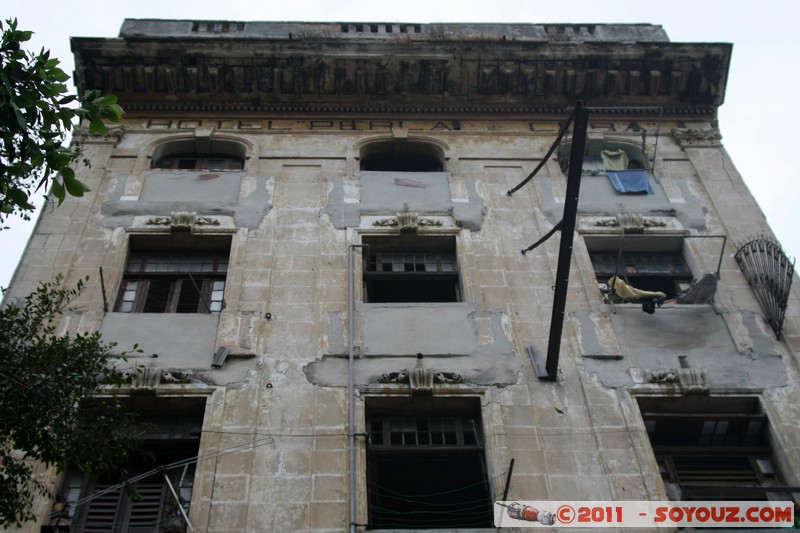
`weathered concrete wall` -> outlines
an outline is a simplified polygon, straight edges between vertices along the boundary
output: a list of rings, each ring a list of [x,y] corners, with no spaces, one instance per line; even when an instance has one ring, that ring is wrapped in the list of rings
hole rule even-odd
[[[360,185],[355,198],[345,196],[343,184],[339,178],[334,178],[328,204],[323,211],[338,229],[349,227],[358,226],[362,215],[369,214],[394,214],[407,211],[431,214],[451,213],[457,224],[466,229],[479,230],[485,210],[483,202],[476,192],[474,180],[470,180],[465,184],[468,192],[467,198],[461,198],[451,189],[450,174],[426,172],[422,173],[360,171],[358,175]]]
[[[470,354],[476,350],[478,337],[477,325],[471,317],[475,311],[474,306],[467,304],[386,304],[361,304],[357,309],[360,314],[361,325],[360,329],[362,351],[364,355],[414,355],[418,353],[429,355]]]
[[[614,216],[619,213],[634,213],[652,216],[666,216],[675,217],[684,227],[703,230],[706,226],[705,213],[699,201],[688,188],[684,179],[678,179],[674,189],[678,194],[668,196],[662,183],[656,180],[651,173],[650,181],[654,194],[622,193],[615,190],[606,175],[594,176],[582,176],[581,183],[579,213]],[[547,182],[542,182],[542,211],[555,221],[559,220],[563,214],[563,191],[556,194]]]
[[[796,483],[800,467],[799,380],[794,344],[800,324],[800,299],[795,288],[787,315],[785,339],[777,342],[761,322],[761,312],[726,246],[715,305],[663,306],[650,316],[632,304],[616,305],[616,315],[602,299],[582,235],[619,236],[619,227],[604,224],[620,213],[638,213],[665,226],[642,228],[644,235],[728,235],[729,242],[769,229],[736,174],[719,176],[720,145],[685,149],[668,135],[659,139],[657,194],[647,197],[617,195],[600,175],[585,180],[572,266],[558,380],[544,383],[535,377],[526,348],[547,352],[558,246],[554,238],[524,256],[519,251],[544,235],[561,216],[564,179],[556,161],[548,161],[536,180],[510,198],[507,193],[541,161],[559,124],[553,120],[542,133],[523,121],[461,121],[459,130],[427,131],[448,143],[448,173],[423,174],[358,171],[354,147],[375,137],[373,130],[333,129],[322,134],[310,122],[290,121],[254,129],[258,119],[202,125],[240,138],[249,147],[247,169],[197,184],[200,174],[150,171],[146,148],[181,129],[178,117],[156,130],[144,120],[129,117],[121,142],[89,145],[93,168],[80,170],[93,192],[44,212],[10,292],[11,299],[60,271],[71,281],[90,273],[90,287],[64,322],[63,330],[96,329],[125,346],[138,342],[146,352],[134,360],[162,376],[145,389],[132,387],[125,392],[160,396],[208,395],[203,434],[190,516],[196,528],[213,533],[301,530],[340,531],[347,527],[347,405],[348,247],[365,236],[393,235],[400,230],[379,222],[407,209],[442,224],[419,230],[456,236],[463,302],[448,304],[370,304],[361,302],[360,265],[356,265],[355,367],[357,432],[364,431],[365,397],[408,397],[411,385],[383,377],[418,367],[460,376],[460,380],[434,383],[432,397],[467,396],[479,398],[492,497],[501,496],[510,459],[515,458],[512,499],[665,499],[666,495],[636,402],[636,394],[682,395],[681,383],[650,381],[646,371],[680,368],[680,356],[706,375],[709,395],[758,395],[775,429],[776,460],[787,481]],[[232,242],[222,315],[140,315],[104,313],[97,269],[103,266],[107,300],[113,301],[121,281],[129,236],[187,230],[171,226],[170,214],[190,210],[217,223],[189,228],[198,239],[207,233],[230,235]],[[684,246],[699,274],[717,268],[719,240]],[[359,522],[366,521],[366,446],[358,440],[356,468]],[[217,345],[230,346],[232,355],[219,370],[209,366]],[[179,384],[163,376],[174,371],[188,374],[193,381]],[[52,502],[42,497],[36,505],[43,522]],[[435,128],[438,123],[419,121],[414,128]],[[641,120],[642,125],[655,132],[655,122]],[[155,225],[146,222],[153,217],[168,219]],[[39,531],[36,524],[18,530]]]
[[[174,212],[193,212],[203,215],[220,215],[233,217],[238,227],[252,228],[260,224],[270,208],[266,177],[259,177],[254,180],[252,191],[243,187],[245,173],[234,172],[223,174],[161,171],[144,173],[142,177],[122,174],[116,176],[116,187],[102,207],[102,226],[108,228],[131,226],[136,215],[167,216]]]

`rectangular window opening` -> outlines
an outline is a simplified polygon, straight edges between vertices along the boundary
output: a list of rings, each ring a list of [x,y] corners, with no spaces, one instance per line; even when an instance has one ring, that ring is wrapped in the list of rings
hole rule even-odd
[[[683,238],[679,236],[651,237],[641,237],[627,236],[623,239],[604,237],[586,236],[585,240],[598,284],[604,289],[611,278],[615,276],[630,286],[643,291],[658,292],[664,293],[667,299],[672,299],[686,292],[694,278],[683,254]]]
[[[363,277],[365,294],[364,300],[369,303],[456,302],[461,301],[461,294],[454,236],[434,236],[420,237],[416,235],[402,234],[398,236],[365,236],[361,242],[369,246],[369,252],[364,255]]]
[[[478,398],[368,398],[366,405],[366,423],[369,439],[367,450],[369,529],[442,529],[492,527],[492,503],[485,461],[480,406]]]
[[[669,398],[641,397],[637,400],[668,496],[672,500],[791,500],[791,495],[781,488],[781,483],[774,469],[767,416],[762,413],[757,397],[689,397]]]
[[[169,237],[131,236],[131,248],[115,306],[115,312],[140,313],[218,313],[222,310],[230,247],[230,236],[211,236],[199,238],[176,233]]]
[[[131,498],[131,492],[122,486],[123,479],[95,474],[87,475],[77,471],[68,472],[57,495],[61,511],[51,519],[56,531],[69,531],[73,533],[94,533],[101,532],[136,533],[166,531],[184,531],[185,527],[178,505],[188,514],[192,496],[196,458],[198,454],[205,400],[173,399],[165,405],[157,405],[154,401],[142,410],[134,409],[139,413],[136,424],[141,433],[141,447],[130,455],[124,479],[134,479],[130,486],[137,496]],[[159,467],[175,464],[182,463],[177,467],[168,467],[165,472],[180,498],[180,503],[176,502]],[[138,479],[142,475],[152,471],[151,475]]]

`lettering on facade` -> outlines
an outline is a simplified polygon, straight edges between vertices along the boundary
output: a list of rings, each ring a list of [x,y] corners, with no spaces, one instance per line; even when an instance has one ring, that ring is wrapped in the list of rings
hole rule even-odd
[[[346,119],[283,120],[279,119],[257,120],[161,120],[153,119],[146,122],[144,128],[149,129],[211,129],[215,130],[292,132],[309,131],[342,131],[385,132],[395,130],[405,130],[411,132],[486,131],[510,131],[544,133],[557,133],[562,125],[559,121],[549,120],[509,121],[498,121],[428,120],[390,120]],[[590,124],[589,132],[640,132],[647,131],[642,124],[632,121],[626,123],[604,122],[597,121]]]

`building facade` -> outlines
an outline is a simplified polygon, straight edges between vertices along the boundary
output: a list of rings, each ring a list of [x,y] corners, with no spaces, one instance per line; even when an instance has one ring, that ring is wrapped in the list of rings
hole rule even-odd
[[[20,297],[62,272],[68,285],[89,275],[89,288],[61,323],[63,333],[97,330],[124,349],[138,342],[128,386],[118,391],[140,415],[148,460],[132,458],[131,475],[165,465],[167,469],[133,483],[143,497],[133,501],[111,480],[54,472],[42,474],[59,498],[36,501],[40,521],[19,531],[70,522],[72,531],[184,531],[215,532],[491,529],[496,500],[791,499],[800,482],[799,303],[793,270],[722,144],[716,119],[725,94],[731,44],[672,43],[659,25],[616,25],[296,23],[126,19],[118,38],[73,38],[77,86],[116,94],[128,114],[103,137],[79,137],[92,167],[76,169],[92,191],[44,210],[6,297]],[[585,142],[570,115],[577,108],[588,114]],[[572,245],[555,230],[573,221]]]

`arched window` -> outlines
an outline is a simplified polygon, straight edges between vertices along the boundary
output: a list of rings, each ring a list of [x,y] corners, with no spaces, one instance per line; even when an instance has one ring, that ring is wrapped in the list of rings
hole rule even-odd
[[[152,154],[153,168],[160,169],[185,170],[243,170],[246,151],[245,146],[237,142],[222,140],[212,140],[208,138],[196,138],[169,142],[159,145]]]
[[[604,174],[608,171],[618,171],[642,169],[646,169],[646,158],[640,146],[621,142],[612,142],[601,140],[588,140],[585,148],[582,173],[596,175]],[[563,172],[567,172],[569,166],[571,147],[571,143],[565,143],[560,146],[558,153],[559,163]]]
[[[444,157],[443,150],[435,144],[417,141],[411,141],[404,139],[380,141],[367,144],[362,147],[360,153],[360,169],[368,171],[421,172],[440,172],[444,170]]]

